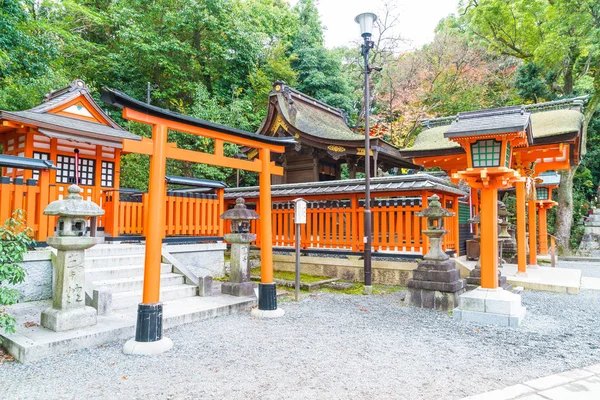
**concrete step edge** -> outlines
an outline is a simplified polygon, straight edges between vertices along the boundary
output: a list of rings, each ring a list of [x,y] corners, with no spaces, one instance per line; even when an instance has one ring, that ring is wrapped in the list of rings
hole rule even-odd
[[[121,292],[113,293],[113,300],[127,298],[131,296],[138,296],[141,301],[142,292],[141,288],[136,290],[133,290]],[[185,290],[194,289],[198,288],[194,285],[188,284],[183,283],[183,284],[169,286],[165,286],[160,289],[161,293],[180,290]]]
[[[101,280],[95,280],[91,282],[95,287],[108,286],[120,284],[134,283],[143,282],[145,278],[142,276],[134,276],[136,277],[120,278]],[[169,272],[171,273],[167,273],[161,274],[161,281],[174,278],[185,278],[183,275],[175,273]]]

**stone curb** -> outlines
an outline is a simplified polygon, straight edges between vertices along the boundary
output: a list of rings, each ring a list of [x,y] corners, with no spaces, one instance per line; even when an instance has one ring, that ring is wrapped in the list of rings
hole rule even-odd
[[[532,399],[551,398],[549,397],[543,397],[546,391],[592,377],[600,375],[600,364],[596,364],[590,366],[563,372],[556,374],[527,381],[526,382],[484,393],[464,398],[461,400],[501,400]]]

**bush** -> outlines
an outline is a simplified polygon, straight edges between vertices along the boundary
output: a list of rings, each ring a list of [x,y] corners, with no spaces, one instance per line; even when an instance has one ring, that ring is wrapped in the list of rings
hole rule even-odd
[[[0,229],[0,329],[3,328],[6,333],[14,333],[15,319],[7,313],[5,306],[15,304],[19,299],[19,293],[14,289],[9,289],[6,285],[15,285],[23,282],[25,278],[25,272],[19,264],[23,261],[23,257],[29,248],[33,243],[32,234],[32,230],[25,225],[23,210],[16,210]]]

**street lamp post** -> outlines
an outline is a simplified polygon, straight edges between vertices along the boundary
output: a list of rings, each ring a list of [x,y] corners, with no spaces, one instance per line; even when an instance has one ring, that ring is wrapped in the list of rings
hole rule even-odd
[[[370,192],[371,169],[370,166],[370,129],[369,112],[370,104],[369,81],[371,70],[368,59],[370,49],[374,47],[374,42],[371,40],[373,25],[377,18],[375,14],[371,13],[361,13],[354,19],[360,26],[362,36],[364,40],[361,52],[364,62],[364,84],[365,124],[365,195],[364,218],[364,235],[363,239],[364,247],[364,294],[372,294],[372,288],[371,258],[372,246],[371,226],[372,222],[370,206],[371,201]]]

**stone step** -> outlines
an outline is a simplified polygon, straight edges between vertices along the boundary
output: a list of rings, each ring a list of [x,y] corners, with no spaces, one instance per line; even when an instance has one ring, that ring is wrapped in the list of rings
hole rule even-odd
[[[142,289],[144,280],[142,276],[135,276],[137,277],[91,281],[93,288],[105,288],[111,291],[113,295],[119,292],[124,292],[138,290]],[[183,284],[185,280],[184,276],[180,274],[171,273],[161,274],[160,285],[163,287],[178,285]]]
[[[134,255],[145,255],[145,245],[131,245],[109,244],[101,244],[94,247],[85,251],[86,257],[106,257],[111,256]]]
[[[161,287],[160,294],[160,301],[163,302],[171,300],[174,300],[197,296],[198,286],[187,284],[181,284],[179,285]],[[131,307],[136,307],[142,300],[142,290],[132,290],[132,291],[113,293],[112,306],[114,310],[124,309]]]
[[[85,262],[85,266],[86,270],[96,268],[105,268],[114,266],[131,265],[144,265],[145,258],[144,254],[135,254],[131,255],[104,256],[96,257],[86,257]]]
[[[87,269],[85,274],[86,278],[86,281],[98,281],[111,279],[115,279],[137,277],[143,276],[144,269],[144,265],[127,265],[123,266],[116,266]],[[172,265],[167,263],[161,263],[161,274],[164,274],[172,272]]]

